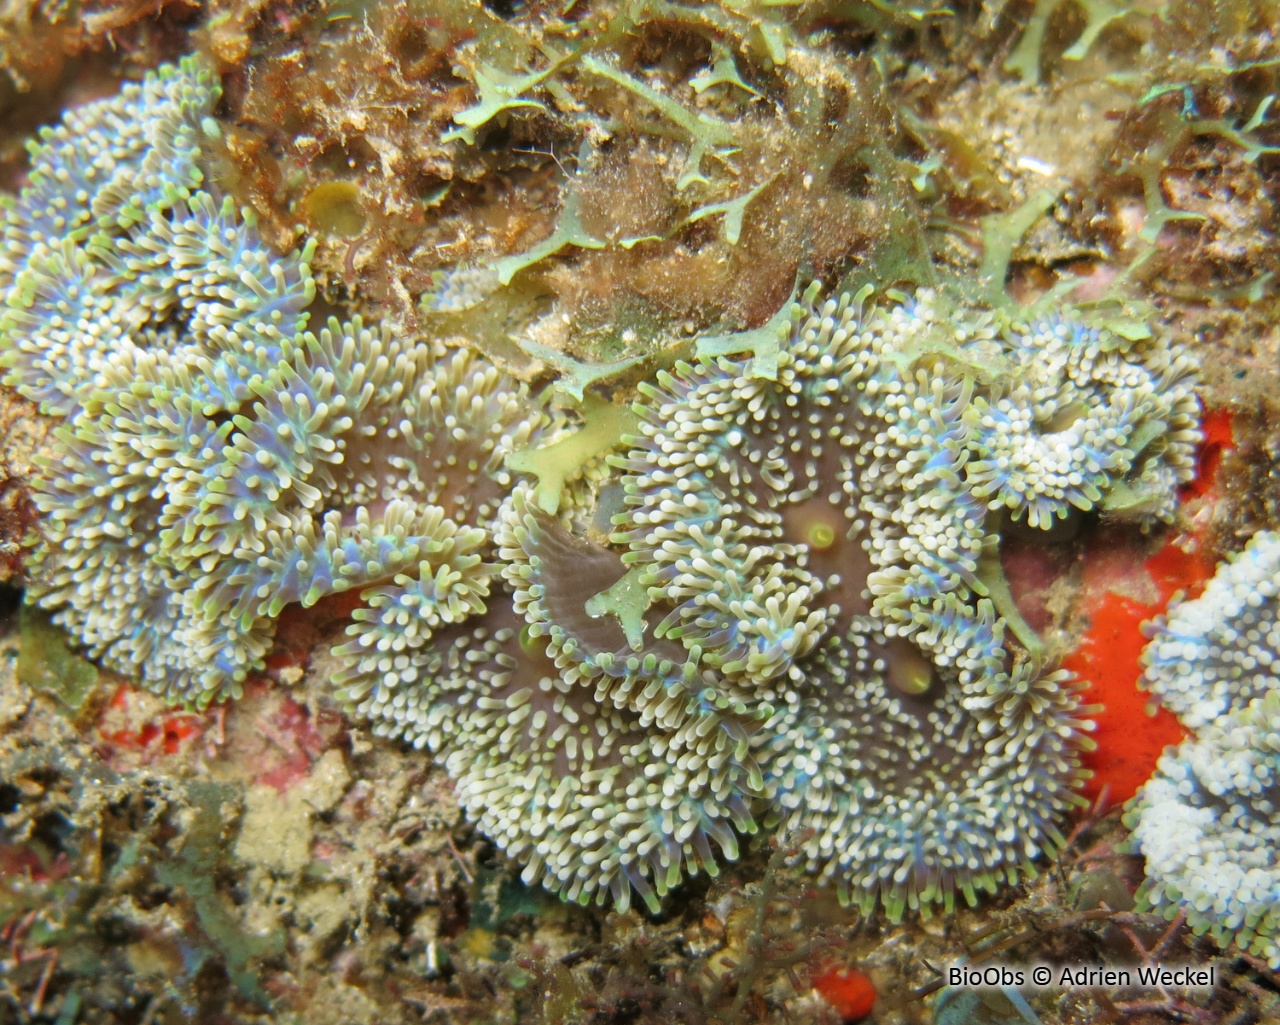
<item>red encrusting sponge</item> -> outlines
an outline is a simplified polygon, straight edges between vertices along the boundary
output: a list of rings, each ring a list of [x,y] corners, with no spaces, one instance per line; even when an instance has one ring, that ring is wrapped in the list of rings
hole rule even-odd
[[[815,974],[812,981],[813,987],[840,1016],[845,1023],[853,1023],[863,1020],[871,1013],[877,998],[877,991],[869,976],[859,969],[837,965],[828,965]]]
[[[1157,553],[1143,560],[1136,542],[1111,544],[1089,553],[1083,570],[1082,611],[1091,623],[1078,648],[1064,659],[1063,665],[1091,684],[1084,700],[1105,707],[1095,715],[1097,748],[1082,759],[1093,774],[1083,791],[1093,801],[1106,787],[1111,805],[1126,802],[1151,775],[1164,748],[1179,743],[1188,733],[1171,713],[1159,707],[1151,715],[1152,697],[1137,686],[1142,674],[1141,653],[1148,642],[1141,625],[1164,612],[1172,596],[1180,591],[1194,598],[1215,572],[1215,562],[1198,532],[1176,534]],[[1225,411],[1207,412],[1203,426],[1205,434],[1197,477],[1183,489],[1183,499],[1214,500],[1222,454],[1233,442],[1230,414]]]

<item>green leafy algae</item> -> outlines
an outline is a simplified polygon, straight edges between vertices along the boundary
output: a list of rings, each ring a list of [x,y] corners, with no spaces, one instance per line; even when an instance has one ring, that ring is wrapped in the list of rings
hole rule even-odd
[[[591,363],[578,360],[559,350],[530,339],[522,339],[519,344],[526,352],[554,368],[560,374],[554,387],[557,392],[564,394],[575,408],[585,401],[586,389],[605,381],[643,362],[644,357],[632,357],[600,363]]]
[[[553,59],[548,67],[540,71],[523,74],[512,73],[490,65],[480,65],[471,73],[478,93],[478,103],[454,115],[454,122],[460,126],[441,136],[441,142],[460,140],[474,145],[477,130],[505,111],[533,108],[545,111],[545,105],[540,101],[528,98],[523,95],[553,74],[574,55],[566,54]]]
[[[583,426],[568,436],[541,447],[516,451],[507,456],[507,466],[514,471],[531,473],[539,480],[534,492],[535,503],[549,514],[558,511],[565,484],[593,460],[600,458],[624,443],[625,437],[637,428],[638,419],[630,409],[587,392],[582,404]]]
[[[606,242],[591,235],[582,224],[580,214],[581,197],[577,192],[568,191],[553,233],[527,251],[500,259],[495,265],[499,282],[503,285],[508,285],[516,274],[571,245],[586,249],[604,249]]]

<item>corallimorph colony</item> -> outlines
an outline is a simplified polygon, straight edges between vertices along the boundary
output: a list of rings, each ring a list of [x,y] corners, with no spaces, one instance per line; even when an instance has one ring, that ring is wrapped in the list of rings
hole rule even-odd
[[[575,430],[545,392],[531,392],[476,354],[350,322],[306,331],[313,290],[306,249],[277,256],[206,173],[216,84],[190,59],[71,114],[33,143],[30,183],[5,210],[0,275],[6,306],[0,332],[7,382],[62,422],[34,485],[44,533],[29,592],[100,661],[192,706],[233,697],[264,661],[282,608],[357,588],[364,603],[337,649],[336,698],[381,733],[427,747],[448,767],[468,815],[537,881],[568,899],[629,905],[633,890],[651,909],[688,872],[712,872],[761,826],[786,832],[811,870],[868,909],[881,902],[892,919],[1017,879],[1062,842],[1055,824],[1075,802],[1088,726],[1075,683],[1051,665],[1017,613],[999,569],[999,529],[1011,519],[1042,530],[1077,511],[1100,509],[1148,524],[1171,517],[1178,485],[1191,477],[1199,420],[1188,361],[1154,340],[1133,342],[1063,312],[983,311],[944,292],[825,298],[812,286],[777,319],[777,336],[751,353],[679,363],[640,388],[635,436],[551,494],[520,471]]]
[[[1146,856],[1148,878],[1140,895],[1146,903],[1172,918],[1182,910],[1196,934],[1210,933],[1219,944],[1235,943],[1280,969],[1280,874],[1275,857],[1280,847],[1280,692],[1276,662],[1280,648],[1280,533],[1257,533],[1240,555],[1221,567],[1200,598],[1182,603],[1156,625],[1146,653],[1145,683],[1195,734],[1161,758],[1157,772],[1129,806],[1125,821],[1133,830],[1133,845]]]

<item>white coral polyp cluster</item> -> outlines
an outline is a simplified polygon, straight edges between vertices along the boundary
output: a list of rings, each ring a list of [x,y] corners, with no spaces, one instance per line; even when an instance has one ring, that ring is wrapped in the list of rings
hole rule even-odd
[[[1044,529],[1074,511],[1098,509],[1147,523],[1168,517],[1199,437],[1188,363],[1155,340],[1136,342],[1064,316],[978,309],[946,294],[823,297],[816,283],[783,311],[753,357],[707,351],[642,385],[628,450],[583,471],[545,501],[518,473],[555,464],[562,419],[482,356],[364,325],[359,319],[309,331],[310,248],[276,254],[205,172],[217,83],[188,60],[70,116],[33,146],[30,182],[0,217],[0,359],[6,382],[62,421],[31,485],[45,530],[28,592],[105,663],[188,705],[232,697],[264,663],[282,609],[355,589],[364,602],[334,653],[336,699],[380,733],[431,749],[453,777],[466,813],[535,880],[569,899],[627,905],[634,892],[652,909],[686,876],[738,856],[738,838],[768,824],[796,837],[797,858],[869,911],[943,908],[1032,873],[1031,860],[1062,845],[1057,822],[1076,803],[1089,724],[1071,676],[1045,663],[1000,578],[999,531],[1009,516]]]
[[[1086,725],[1072,678],[1005,640],[1011,607],[999,597],[993,558],[1005,513],[1044,530],[1073,511],[1100,508],[1150,523],[1171,514],[1176,480],[1189,478],[1199,432],[1189,363],[1156,344],[1141,345],[1061,316],[1027,317],[984,311],[930,290],[870,307],[846,295],[824,299],[815,285],[780,320],[768,374],[757,356],[679,363],[641,390],[639,433],[613,465],[624,471],[625,509],[611,538],[648,592],[655,637],[682,645],[692,660],[718,670],[710,685],[764,720],[753,736],[771,818],[794,837],[808,867],[868,909],[882,903],[891,918],[987,890],[1030,873],[1030,860],[1062,843],[1055,822],[1074,801]],[[1124,435],[1084,428],[1114,409],[1125,413]],[[997,424],[994,409],[1008,409],[1025,445],[1011,457],[1015,433]],[[1166,471],[1145,495],[1141,478],[1151,464]]]
[[[1130,349],[1100,329],[1051,316],[1014,335],[1006,350],[1024,369],[1008,394],[977,402],[977,426],[985,451],[969,468],[970,479],[992,508],[1008,508],[1016,519],[1025,515],[1030,527],[1045,529],[1072,510],[1089,510],[1100,504],[1154,521],[1170,519],[1176,502],[1175,483],[1190,479],[1198,433],[1198,404],[1191,386],[1192,364],[1188,357],[1159,348],[1147,352],[1139,364]],[[1164,425],[1158,435],[1150,432],[1154,422]],[[1115,481],[1127,478],[1125,488],[1115,489]]]
[[[1280,672],[1280,534],[1265,531],[1255,536],[1245,550],[1215,575],[1199,599],[1182,603],[1154,627],[1152,640],[1144,654],[1146,685],[1188,726],[1195,729],[1220,719],[1225,713],[1275,689]]]
[[[1161,757],[1157,771],[1131,803],[1124,820],[1132,828],[1135,847],[1146,857],[1147,880],[1139,894],[1142,901],[1171,918],[1182,911],[1197,934],[1207,933],[1223,945],[1233,943],[1280,969],[1280,672],[1280,532],[1260,532],[1244,551],[1220,569],[1199,599],[1181,603],[1153,627],[1154,636],[1144,655],[1146,685],[1196,734]]]
[[[315,290],[308,263],[314,244],[281,255],[265,243],[251,218],[206,177],[207,148],[219,130],[209,115],[220,93],[212,73],[194,57],[158,70],[113,98],[76,109],[32,145],[29,183],[0,214],[0,360],[6,383],[62,421],[32,483],[34,502],[44,518],[28,593],[105,663],[176,701],[197,705],[237,695],[247,675],[261,669],[283,606],[394,579],[431,597],[431,614],[465,616],[487,593],[489,567],[471,551],[489,538],[475,523],[496,513],[507,452],[528,442],[542,417],[523,390],[471,354],[392,338],[389,331],[331,319],[320,331],[305,331]]]

